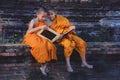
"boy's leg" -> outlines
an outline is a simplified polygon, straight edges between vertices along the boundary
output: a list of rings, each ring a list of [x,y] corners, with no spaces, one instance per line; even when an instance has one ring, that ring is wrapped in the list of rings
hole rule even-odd
[[[74,41],[71,41],[67,39],[65,39],[61,41],[63,42],[59,43],[64,47],[64,54],[66,62],[67,71],[69,72],[73,72],[72,65],[71,67],[70,61],[70,57],[74,48],[75,44]]]
[[[45,62],[43,65],[42,63],[40,69],[43,75],[47,76],[47,74],[45,70],[46,70],[47,64]]]
[[[86,42],[82,39],[74,35],[74,37],[73,37],[76,45],[75,46],[76,51],[77,50],[81,57],[82,61],[82,66],[81,64],[82,67],[93,68],[93,66],[88,64],[86,60],[86,46],[87,48]]]
[[[66,63],[67,71],[69,72],[73,72],[72,65],[71,67],[70,61],[70,57],[66,57],[68,58],[64,58],[66,59]]]
[[[90,69],[94,68],[93,67],[93,65],[89,65],[86,60],[85,56],[81,56],[82,62],[81,67],[86,67]]]

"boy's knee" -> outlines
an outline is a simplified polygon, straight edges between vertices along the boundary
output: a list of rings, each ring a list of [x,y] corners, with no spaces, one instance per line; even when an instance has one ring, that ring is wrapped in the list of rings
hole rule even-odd
[[[66,58],[71,56],[72,53],[74,48],[68,47],[70,48],[64,48],[64,55]]]

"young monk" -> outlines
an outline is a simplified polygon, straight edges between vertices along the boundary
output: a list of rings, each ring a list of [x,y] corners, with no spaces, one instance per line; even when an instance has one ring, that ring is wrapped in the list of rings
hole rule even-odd
[[[64,55],[66,59],[66,64],[68,72],[73,72],[73,70],[70,63],[70,57],[72,53],[73,49],[77,50],[80,55],[82,60],[82,64],[81,65],[82,67],[93,68],[93,66],[88,64],[86,61],[86,57],[85,59],[86,53],[86,48],[87,46],[85,41],[76,35],[75,28],[69,21],[68,19],[62,16],[57,14],[56,10],[53,8],[49,8],[48,10],[49,18],[52,22],[50,26],[55,32],[56,30],[56,32],[61,34],[60,38],[61,40],[57,42],[64,47]],[[67,31],[71,30],[72,30],[67,36],[63,37],[63,34],[67,32]]]
[[[25,38],[23,42],[25,44],[30,46],[31,48],[31,53],[32,55],[38,63],[40,63],[41,66],[40,69],[43,75],[47,75],[47,71],[46,73],[47,67],[47,62],[52,61],[50,60],[55,60],[57,59],[56,54],[56,47],[53,45],[55,44],[53,44],[46,39],[43,38],[37,35],[37,33],[38,31],[44,29],[42,30],[48,29],[48,27],[44,21],[46,18],[47,14],[43,8],[40,8],[37,12],[37,17],[33,19],[30,21],[28,29],[26,33]]]

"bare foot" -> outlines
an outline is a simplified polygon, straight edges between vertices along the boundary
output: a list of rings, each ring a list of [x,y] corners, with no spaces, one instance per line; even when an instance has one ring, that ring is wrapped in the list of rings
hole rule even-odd
[[[73,72],[73,70],[71,66],[67,66],[67,71],[69,72]]]
[[[40,67],[40,69],[43,75],[47,76],[47,73],[46,73],[44,68]]]
[[[46,73],[49,73],[50,71],[47,67],[45,70]]]
[[[86,67],[90,69],[94,68],[93,67],[93,65],[85,64],[83,64],[82,62],[81,67]]]

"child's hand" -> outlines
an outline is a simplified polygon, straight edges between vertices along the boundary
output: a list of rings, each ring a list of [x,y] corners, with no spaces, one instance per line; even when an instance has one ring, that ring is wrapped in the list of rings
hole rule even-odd
[[[72,26],[68,29],[71,30],[75,29],[75,26]]]
[[[58,39],[62,39],[63,37],[63,35],[61,34]]]
[[[44,25],[43,30],[48,30],[48,28],[49,27],[45,26]]]
[[[63,35],[58,35],[56,38],[56,40],[58,40],[62,39]]]

